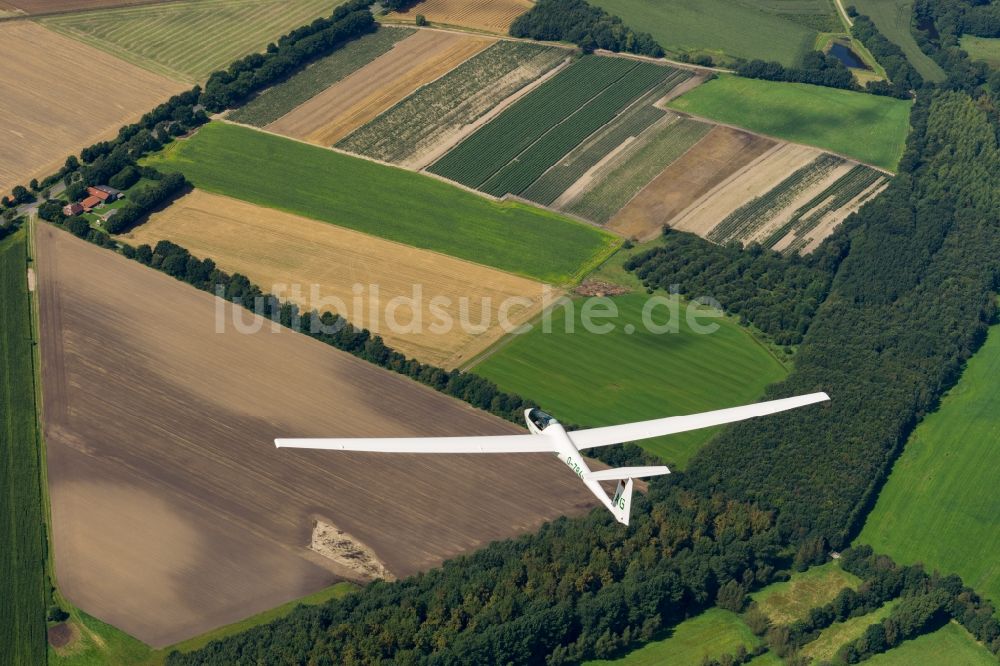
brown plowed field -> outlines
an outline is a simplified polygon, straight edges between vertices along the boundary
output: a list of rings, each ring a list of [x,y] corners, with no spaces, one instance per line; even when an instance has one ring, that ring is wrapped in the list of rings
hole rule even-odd
[[[627,237],[647,239],[657,236],[663,226],[717,185],[778,144],[774,141],[757,135],[718,125],[686,153],[672,163],[631,200],[606,226]]]
[[[266,129],[288,136],[325,146],[331,146],[351,132],[402,100],[419,87],[439,77],[494,42],[494,38],[473,36],[429,30],[421,30],[397,43],[392,49],[267,126]]]
[[[132,244],[154,244],[161,239],[171,240],[200,257],[211,257],[224,271],[241,273],[274,294],[285,285],[302,285],[298,295],[289,292],[288,298],[307,308],[331,309],[330,302],[311,302],[312,285],[319,285],[319,298],[337,298],[344,307],[332,306],[351,321],[382,335],[386,343],[409,356],[449,369],[461,365],[504,335],[497,319],[499,305],[507,298],[522,298],[525,304],[512,307],[508,321],[517,326],[542,310],[543,284],[480,265],[324,223],[218,195],[195,191],[127,234]],[[386,324],[385,307],[395,297],[412,298],[414,284],[421,288],[420,318],[415,322],[411,306],[400,308],[396,321],[409,329],[396,331]],[[429,307],[431,299],[439,296],[450,299],[442,308],[455,324],[446,331],[431,332],[437,319]],[[460,325],[460,298],[469,298],[466,321],[476,324],[483,322],[484,304],[490,314],[487,331],[479,332]],[[363,285],[359,292],[352,291],[356,285]],[[374,298],[371,286],[378,287]],[[378,315],[371,316],[373,306]]]
[[[405,11],[390,14],[389,18],[403,20],[415,20],[416,14],[422,14],[430,23],[466,27],[506,35],[513,20],[530,9],[533,4],[528,0],[424,0]]]
[[[30,21],[17,20],[0,23],[0,148],[0,194],[19,184],[26,184],[33,177],[44,177],[60,168],[67,156],[96,141],[114,136],[121,125],[132,121],[186,86],[122,61],[108,54],[48,30]]]
[[[436,456],[355,454],[274,449],[274,436],[503,434],[518,428],[411,381],[288,330],[239,333],[231,323],[216,333],[217,298],[43,223],[37,231],[44,417],[56,576],[62,592],[77,606],[154,646],[163,646],[258,612],[331,584],[339,570],[331,561],[307,549],[315,519],[331,523],[370,547],[395,575],[408,575],[496,539],[535,529],[545,520],[588,510],[597,503],[553,455]]]

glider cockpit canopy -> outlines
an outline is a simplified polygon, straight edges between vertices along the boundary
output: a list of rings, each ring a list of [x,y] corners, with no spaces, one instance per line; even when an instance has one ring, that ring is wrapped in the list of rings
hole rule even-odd
[[[538,408],[534,408],[529,411],[528,416],[532,423],[541,431],[545,430],[549,425],[558,424],[558,421],[552,416]]]

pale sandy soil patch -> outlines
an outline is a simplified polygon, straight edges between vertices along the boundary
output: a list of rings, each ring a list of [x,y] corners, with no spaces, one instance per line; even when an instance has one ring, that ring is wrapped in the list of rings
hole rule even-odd
[[[412,22],[417,14],[421,14],[431,23],[464,27],[506,35],[512,22],[520,15],[528,11],[532,6],[531,0],[424,0],[405,11],[391,13],[387,18]]]
[[[552,455],[409,456],[275,449],[274,437],[486,435],[525,432],[518,427],[308,337],[266,324],[254,332],[240,332],[231,323],[217,332],[218,298],[44,223],[36,228],[44,416],[56,578],[61,590],[73,604],[157,648],[195,636],[329,586],[344,568],[309,549],[316,515],[325,518],[369,547],[393,575],[404,577],[495,540],[537,529],[545,520],[591,510],[597,501]]]
[[[624,236],[645,240],[656,236],[663,226],[718,184],[777,145],[773,140],[724,126],[716,126],[694,146],[672,163],[633,198],[608,222],[608,228]]]
[[[394,580],[395,578],[379,559],[372,549],[325,520],[317,520],[312,533],[310,548],[321,555],[330,559],[351,570],[363,579],[368,580],[379,578],[386,580]]]
[[[266,290],[309,309],[333,309],[353,323],[381,334],[386,343],[409,356],[450,370],[476,355],[505,334],[499,320],[501,303],[511,299],[506,320],[516,327],[542,310],[546,289],[542,283],[463,260],[390,241],[334,225],[196,190],[125,235],[130,243],[155,245],[159,240],[171,240],[200,257],[212,258],[223,271],[242,273]],[[405,304],[389,315],[409,330],[393,331],[385,311],[392,298],[414,298],[414,285],[419,285],[421,300],[417,321],[413,317],[415,309]],[[447,332],[433,332],[439,310],[455,323]],[[451,300],[431,308],[431,299],[439,296]],[[285,285],[300,285],[298,292]],[[476,330],[482,321],[484,330]]]
[[[184,90],[186,86],[120,60],[108,54],[51,31],[31,21],[15,20],[0,23],[0,165],[0,193],[9,191],[13,186],[50,175],[61,167],[67,156],[94,142],[114,136],[120,126],[131,122],[171,95]]]
[[[330,146],[400,101],[419,87],[437,78],[494,42],[494,38],[426,30],[422,30],[399,42],[389,51],[265,127],[266,129],[323,146]]]
[[[704,237],[732,212],[756,198],[764,195],[791,174],[816,159],[822,152],[814,148],[793,144],[780,144],[744,167],[708,192],[697,201],[668,222],[672,228],[697,234]],[[823,188],[811,191],[813,196]],[[807,202],[811,196],[801,202]]]

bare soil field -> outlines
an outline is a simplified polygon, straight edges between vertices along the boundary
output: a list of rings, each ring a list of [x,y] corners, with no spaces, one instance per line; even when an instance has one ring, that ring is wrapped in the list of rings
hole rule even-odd
[[[122,61],[108,54],[58,34],[29,21],[16,20],[0,24],[0,111],[0,192],[6,192],[18,184],[26,184],[31,178],[49,175],[61,166],[67,156],[96,141],[113,136],[121,125],[132,121],[186,86]]]
[[[673,228],[694,233],[705,237],[731,212],[758,197],[765,195],[776,185],[797,170],[815,160],[823,152],[814,148],[792,144],[780,144],[752,162],[711,190],[673,219],[670,223]],[[798,205],[803,204],[824,188],[813,189]],[[842,170],[838,169],[838,177],[850,169],[845,162]],[[760,230],[761,235],[767,235],[764,230]],[[741,242],[752,240],[740,238]]]
[[[424,0],[405,11],[389,14],[390,19],[413,21],[417,14],[422,14],[430,23],[464,27],[506,35],[513,20],[530,9],[533,4],[528,0]]]
[[[239,332],[231,320],[219,333],[216,320],[221,300],[43,223],[37,230],[44,417],[56,576],[63,594],[78,607],[156,647],[174,643],[319,589],[352,572],[310,548],[317,523],[332,525],[375,553],[392,575],[406,576],[493,540],[536,529],[543,521],[592,509],[596,503],[583,485],[552,455],[439,456],[352,454],[274,449],[275,436],[322,436],[498,434],[519,432],[517,427],[304,336],[266,324],[256,333]]]
[[[494,38],[473,36],[430,30],[421,30],[397,43],[392,49],[267,126],[268,130],[324,146],[331,146],[407,96],[419,87],[434,80],[493,43]]]
[[[497,309],[505,299],[523,299],[511,308],[508,320],[518,326],[542,310],[544,284],[463,260],[397,243],[348,229],[218,195],[194,191],[127,234],[130,243],[137,245],[167,239],[189,249],[195,256],[212,258],[223,271],[243,273],[264,289],[305,307],[337,310],[350,321],[382,335],[387,344],[408,355],[450,370],[476,355],[505,334],[498,321]],[[414,320],[414,307],[401,306],[394,319],[411,330],[394,332],[386,321],[385,307],[394,297],[413,298],[415,285],[419,285],[422,297],[418,320]],[[433,333],[432,326],[438,321],[429,301],[441,295],[450,301],[439,308],[456,324],[447,332]],[[461,325],[461,298],[468,299],[465,320],[477,326],[486,321],[481,333]],[[298,292],[277,293],[287,285],[302,285]],[[313,302],[312,286],[317,285],[319,299]],[[333,298],[343,305],[331,304]]]
[[[776,141],[724,126],[717,126],[682,156],[670,164],[660,175],[655,178],[609,221],[608,228],[627,237],[634,237],[645,240],[655,237],[662,227],[716,186],[777,145]]]
[[[172,0],[9,0],[5,2],[0,2],[0,12],[7,7],[15,8],[31,15],[61,13],[76,11],[147,4],[153,4]]]

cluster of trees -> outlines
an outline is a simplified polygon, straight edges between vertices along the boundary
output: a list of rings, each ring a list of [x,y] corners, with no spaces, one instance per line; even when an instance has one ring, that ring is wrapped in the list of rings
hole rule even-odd
[[[107,231],[112,234],[122,233],[136,224],[150,213],[175,199],[189,189],[189,184],[181,173],[169,173],[149,186],[138,190],[130,195],[126,203],[105,221],[104,225]]]
[[[381,7],[388,11],[403,11],[419,3],[422,0],[380,0]]]
[[[777,81],[798,82],[844,89],[855,90],[859,89],[850,70],[837,58],[818,51],[811,51],[804,57],[801,67],[787,68],[777,62],[768,62],[761,60],[741,61],[736,67],[737,74],[744,77]]]
[[[819,308],[799,350],[794,374],[768,391],[769,398],[825,390],[834,398],[828,407],[801,410],[735,425],[702,449],[689,466],[688,482],[701,490],[781,509],[778,521],[783,533],[795,543],[821,538],[834,548],[842,548],[867,514],[893,461],[919,418],[935,408],[942,393],[956,382],[966,361],[982,343],[995,309],[993,293],[998,284],[1000,164],[996,129],[984,105],[962,93],[939,91],[918,96],[911,117],[912,133],[900,170],[886,191],[845,222],[832,242],[850,245],[823,305]]]
[[[943,34],[958,36],[968,34],[983,37],[1000,37],[1000,4],[994,1],[984,0],[935,0],[931,3],[927,0],[919,0],[918,5],[917,16],[925,20],[931,17],[935,32]]]
[[[899,645],[903,641],[937,629],[952,618],[958,621],[994,654],[1000,654],[1000,623],[994,615],[994,607],[963,584],[962,579],[954,575],[926,574],[921,566],[899,566],[888,557],[875,555],[870,547],[864,546],[846,552],[843,568],[863,578],[865,582],[854,597],[867,597],[868,604],[858,604],[858,611],[848,616],[861,615],[874,609],[890,599],[902,597],[886,619],[869,626],[861,637],[840,650],[838,657],[846,663],[857,663]]]
[[[872,81],[867,84],[867,89],[871,92],[904,98],[911,97],[911,91],[919,89],[923,84],[923,80],[919,73],[912,67],[900,47],[887,39],[867,16],[860,15],[855,17],[852,33],[872,54],[883,67],[891,82],[879,81]]]
[[[689,298],[711,297],[728,312],[739,316],[744,325],[751,324],[781,345],[794,345],[801,342],[819,306],[826,298],[833,275],[846,250],[846,242],[829,242],[808,258],[795,255],[787,257],[753,243],[746,250],[737,242],[720,247],[695,235],[664,228],[664,245],[632,257],[624,266],[635,273],[647,287],[675,291]]]
[[[662,58],[664,51],[649,33],[638,32],[623,24],[621,18],[609,14],[601,8],[592,6],[584,0],[539,0],[529,11],[515,19],[510,28],[510,34],[515,37],[529,38],[550,41],[567,41],[579,45],[586,52],[599,48],[617,52],[626,52]]]
[[[353,0],[337,7],[329,18],[320,18],[283,36],[275,43],[269,44],[265,53],[253,53],[232,63],[226,70],[211,73],[199,102],[214,113],[244,102],[250,95],[285,78],[319,57],[325,56],[351,39],[376,30],[377,26],[368,8],[373,0]]]
[[[965,21],[966,14],[978,10],[997,12],[997,3],[988,4],[974,0],[914,0],[912,25],[915,39],[922,50],[938,63],[949,77],[943,85],[951,89],[963,90],[974,96],[984,84],[988,85],[995,97],[1000,96],[1000,71],[994,71],[984,62],[970,60],[967,52],[961,49],[960,39],[966,30]]]

